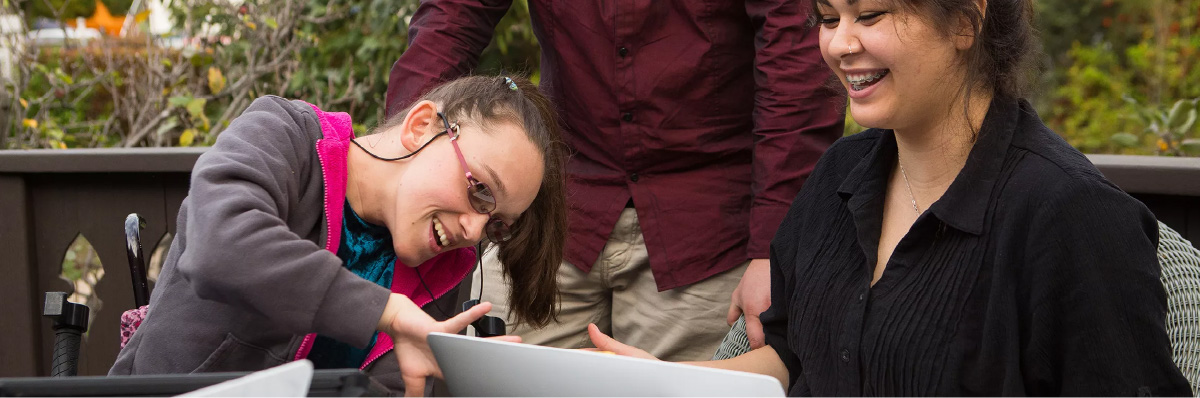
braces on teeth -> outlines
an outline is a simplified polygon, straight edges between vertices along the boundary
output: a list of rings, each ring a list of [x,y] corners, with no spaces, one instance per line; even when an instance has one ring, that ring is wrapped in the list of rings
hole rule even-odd
[[[857,77],[852,77],[847,74],[847,80],[855,90],[861,89],[863,85],[870,83],[882,77],[887,74],[887,71],[882,71],[874,73],[868,75]]]

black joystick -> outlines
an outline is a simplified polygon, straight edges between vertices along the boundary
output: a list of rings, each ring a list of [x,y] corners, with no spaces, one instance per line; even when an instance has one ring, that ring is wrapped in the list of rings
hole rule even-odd
[[[490,337],[506,335],[506,326],[504,321],[498,317],[484,315],[484,316],[470,324],[475,328],[477,337]],[[462,311],[465,312],[476,305],[480,304],[480,300],[476,299],[472,299],[462,303]]]

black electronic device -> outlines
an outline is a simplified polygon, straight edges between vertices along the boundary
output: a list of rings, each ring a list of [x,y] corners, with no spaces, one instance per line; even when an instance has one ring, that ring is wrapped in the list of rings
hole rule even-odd
[[[477,337],[490,337],[506,335],[506,327],[505,323],[501,318],[485,315],[471,324],[475,329]],[[476,299],[472,299],[462,303],[462,311],[465,312],[476,305],[480,304],[480,300]]]
[[[506,335],[506,324],[502,318],[485,315],[470,324],[474,327],[476,337],[492,337]],[[482,270],[480,273],[480,284],[479,299],[470,299],[464,302],[461,307],[461,312],[465,312],[471,308],[481,303],[483,292],[483,283],[484,279]],[[476,245],[477,261],[477,268],[483,268],[482,259],[485,247],[483,240]]]

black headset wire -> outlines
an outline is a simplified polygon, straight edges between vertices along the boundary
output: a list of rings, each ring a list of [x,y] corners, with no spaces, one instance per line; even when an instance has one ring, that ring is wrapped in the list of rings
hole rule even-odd
[[[445,319],[449,319],[452,316],[449,316],[447,311],[443,310],[437,303],[435,299],[434,295],[431,290],[425,282],[421,274],[419,267],[415,270],[419,280],[421,282],[422,286],[429,295],[431,300],[429,304],[433,306]]]
[[[447,312],[438,305],[434,299],[434,295],[431,290],[423,279],[419,267],[415,270],[419,280],[423,288],[429,295],[431,299],[430,303],[441,315],[447,319],[451,318],[450,317]],[[483,247],[483,243],[481,240],[477,245],[477,267],[480,273],[480,284],[479,301],[482,301],[483,284],[485,279],[483,273],[482,267]]]
[[[480,284],[478,300],[480,302],[482,302],[482,296],[485,278],[484,271],[482,268],[482,258],[484,254],[483,241],[481,240],[477,245],[477,268],[479,269],[480,279]]]
[[[349,141],[365,152],[373,158],[384,161],[394,161],[406,159],[414,156],[430,144],[439,137],[445,135],[449,134],[452,127],[441,112],[437,112],[438,116],[442,119],[444,124],[446,124],[447,129],[437,134],[431,138],[414,151],[408,154],[402,156],[390,158],[382,157],[368,150],[354,139]]]

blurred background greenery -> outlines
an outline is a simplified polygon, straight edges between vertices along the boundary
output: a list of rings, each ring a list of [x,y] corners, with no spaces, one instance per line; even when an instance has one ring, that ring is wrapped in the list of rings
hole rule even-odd
[[[406,46],[408,24],[418,0],[262,0],[256,1],[172,0],[156,12],[168,14],[173,22],[168,32],[153,32],[142,0],[2,0],[4,8],[0,15],[18,15],[24,26],[0,41],[14,54],[13,73],[0,76],[6,90],[0,96],[0,148],[208,145],[254,97],[271,94],[303,99],[329,109],[351,112],[359,131],[380,121],[389,68]],[[1200,155],[1196,116],[1200,87],[1198,16],[1200,0],[1035,0],[1044,50],[1038,87],[1030,99],[1050,126],[1083,152],[1094,153]],[[530,26],[526,0],[515,0],[482,58],[480,72],[522,71],[538,78],[539,48]],[[120,34],[107,34],[88,40],[68,40],[47,44],[25,40],[39,23],[87,18],[90,27],[99,3],[112,15],[134,14]],[[847,134],[860,128],[848,120]]]

